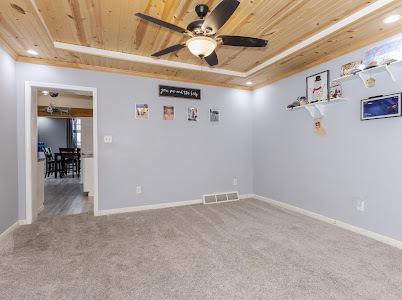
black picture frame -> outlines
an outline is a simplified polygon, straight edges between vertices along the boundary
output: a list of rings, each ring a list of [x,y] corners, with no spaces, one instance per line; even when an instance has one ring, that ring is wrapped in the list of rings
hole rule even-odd
[[[330,72],[329,70],[325,70],[325,71],[320,72],[313,75],[309,76],[306,77],[306,98],[309,103],[313,103],[318,102],[320,101],[310,101],[313,99],[310,99],[309,94],[309,78],[320,76],[321,76],[324,74],[325,74],[327,78],[326,83],[327,84],[326,89],[327,87],[326,95],[326,99],[321,100],[324,101],[329,101],[330,99]]]
[[[201,90],[199,89],[186,88],[182,87],[178,87],[163,85],[159,85],[159,96],[162,97],[168,97],[181,98],[195,100],[201,100]]]

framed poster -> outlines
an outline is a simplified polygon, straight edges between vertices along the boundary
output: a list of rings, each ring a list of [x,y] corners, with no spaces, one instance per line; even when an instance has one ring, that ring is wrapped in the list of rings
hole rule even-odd
[[[306,80],[306,95],[309,103],[312,103],[322,101],[326,101],[330,98],[329,91],[329,70],[307,77]]]

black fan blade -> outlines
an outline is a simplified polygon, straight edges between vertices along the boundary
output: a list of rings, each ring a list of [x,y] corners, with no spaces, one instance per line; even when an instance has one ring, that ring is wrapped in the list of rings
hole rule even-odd
[[[154,57],[158,57],[169,53],[174,52],[186,47],[186,45],[184,44],[176,44],[178,45],[174,45],[162,50],[157,52],[151,55]]]
[[[223,35],[225,36],[219,36],[218,38],[222,39],[222,45],[234,46],[249,47],[263,47],[267,46],[268,42],[267,40],[260,39],[251,37],[239,36],[229,36]]]
[[[218,64],[218,59],[217,55],[215,51],[214,51],[207,57],[205,57],[205,61],[211,66],[214,66]]]
[[[224,0],[219,3],[216,7],[206,18],[203,24],[202,29],[207,33],[216,33],[228,20],[236,10],[240,3],[238,0]]]
[[[134,15],[145,20],[156,24],[163,27],[176,31],[181,33],[185,33],[186,31],[186,30],[180,27],[162,20],[155,18],[141,13],[137,13]]]

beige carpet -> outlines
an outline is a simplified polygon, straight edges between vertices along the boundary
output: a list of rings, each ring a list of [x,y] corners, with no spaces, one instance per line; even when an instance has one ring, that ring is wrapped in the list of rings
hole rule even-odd
[[[402,251],[375,241],[321,222],[280,209],[256,200],[243,200],[239,202],[206,206],[198,205],[95,218],[87,215],[68,216],[51,219],[43,218],[32,225],[19,228],[16,233],[15,248],[12,253],[0,257],[0,299],[402,299]]]

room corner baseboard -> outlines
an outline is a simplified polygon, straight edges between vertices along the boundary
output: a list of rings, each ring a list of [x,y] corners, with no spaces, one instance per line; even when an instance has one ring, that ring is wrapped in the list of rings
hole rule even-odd
[[[27,221],[25,219],[23,220],[19,220],[18,222],[20,226],[25,225],[27,225]]]
[[[402,249],[402,241],[397,240],[374,232],[334,219],[332,219],[323,215],[306,210],[289,204],[258,195],[254,195],[253,198],[282,208],[291,211],[322,221],[356,233],[386,244],[397,248]]]
[[[193,205],[198,204],[202,204],[202,200],[200,199],[196,199],[198,200],[181,201],[177,202],[173,202],[156,204],[147,205],[130,207],[113,209],[101,210],[98,211],[96,215],[99,216],[116,214],[134,212],[149,210],[159,209],[166,208],[182,206]]]
[[[0,244],[3,239],[4,239],[16,229],[20,226],[20,221],[17,221],[8,228],[3,232],[0,235]]]
[[[254,194],[245,194],[243,195],[239,195],[239,199],[245,199],[256,198],[256,195]]]

